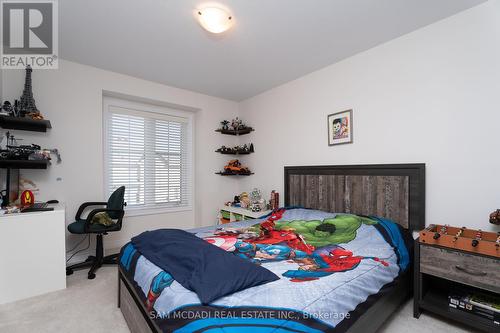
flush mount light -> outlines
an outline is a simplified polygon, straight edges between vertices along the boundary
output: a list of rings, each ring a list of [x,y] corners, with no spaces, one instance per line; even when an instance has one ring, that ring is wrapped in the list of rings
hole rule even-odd
[[[230,14],[226,10],[216,7],[208,7],[197,10],[198,19],[202,27],[208,31],[216,34],[221,33],[229,29],[233,25],[233,20]]]

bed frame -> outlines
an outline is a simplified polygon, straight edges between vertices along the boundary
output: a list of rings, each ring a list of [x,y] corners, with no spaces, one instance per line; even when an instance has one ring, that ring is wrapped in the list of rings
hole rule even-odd
[[[285,206],[299,206],[327,211],[382,216],[392,219],[410,231],[422,230],[425,226],[425,164],[391,164],[385,165],[299,166],[284,167]],[[396,310],[402,303],[411,297],[411,272],[407,272],[394,287],[386,292],[347,329],[346,333],[374,333]],[[139,296],[119,266],[118,281],[118,304],[132,333],[162,332],[150,317]]]

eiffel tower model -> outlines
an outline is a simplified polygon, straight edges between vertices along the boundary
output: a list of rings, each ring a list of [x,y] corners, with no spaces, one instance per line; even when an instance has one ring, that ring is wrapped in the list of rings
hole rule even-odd
[[[32,116],[39,116],[40,113],[36,106],[35,101],[33,97],[32,86],[32,80],[31,76],[32,70],[31,66],[28,65],[26,68],[26,74],[23,94],[20,98],[20,103],[19,108],[20,114],[24,116],[28,114]]]

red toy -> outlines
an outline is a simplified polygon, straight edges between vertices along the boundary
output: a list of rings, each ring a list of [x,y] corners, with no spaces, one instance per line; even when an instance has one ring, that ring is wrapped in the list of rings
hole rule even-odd
[[[35,202],[35,200],[33,192],[29,190],[26,190],[22,192],[21,199],[21,206],[29,206],[34,204]]]

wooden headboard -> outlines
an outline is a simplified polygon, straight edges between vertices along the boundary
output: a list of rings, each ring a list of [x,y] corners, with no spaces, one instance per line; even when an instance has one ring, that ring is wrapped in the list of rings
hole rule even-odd
[[[326,166],[286,166],[284,170],[285,206],[298,206],[332,212],[372,215],[388,218],[410,230],[420,230],[425,228],[425,164],[391,164],[387,165],[348,165]]]

